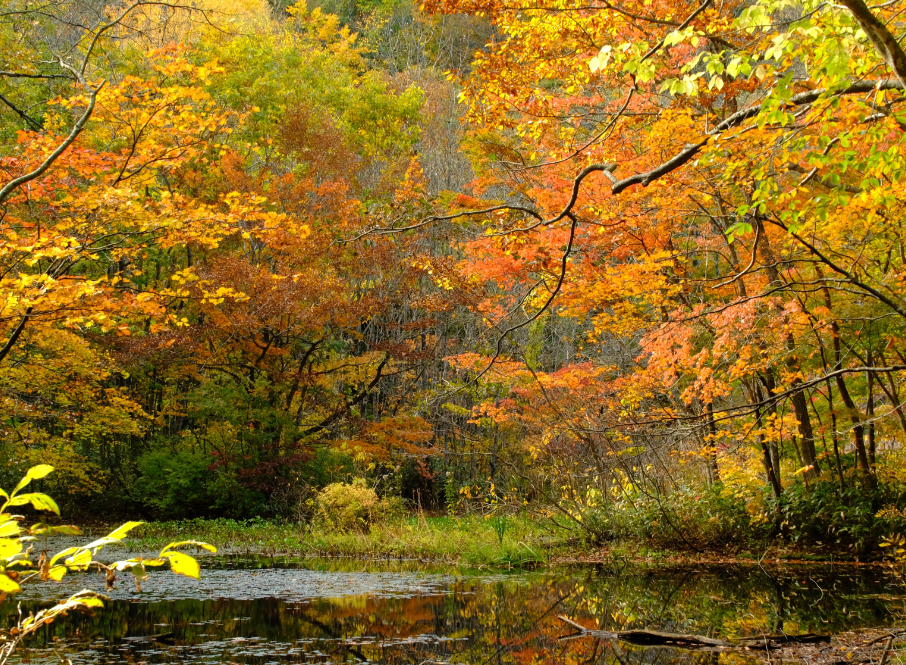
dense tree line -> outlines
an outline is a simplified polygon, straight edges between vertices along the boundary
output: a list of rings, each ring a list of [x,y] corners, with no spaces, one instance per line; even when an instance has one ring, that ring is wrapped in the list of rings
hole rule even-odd
[[[735,2],[515,3],[504,0],[299,4],[57,3],[50,9],[22,1],[0,14],[0,117],[2,312],[0,454],[8,481],[39,460],[56,466],[56,488],[74,506],[100,506],[152,516],[294,514],[316,488],[336,479],[365,474],[382,490],[437,508],[465,508],[473,496],[544,508],[559,525],[599,539],[657,532],[680,547],[732,541],[737,532],[836,540],[862,545],[898,527],[901,513],[906,256],[900,219],[906,63],[897,3]],[[702,541],[690,542],[683,523],[717,524]]]

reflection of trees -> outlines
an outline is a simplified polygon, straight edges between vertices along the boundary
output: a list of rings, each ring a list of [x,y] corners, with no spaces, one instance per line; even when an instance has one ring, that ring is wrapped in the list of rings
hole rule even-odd
[[[682,653],[667,649],[639,648],[586,638],[560,641],[565,631],[555,615],[566,614],[589,627],[616,630],[645,627],[663,631],[732,636],[782,629],[833,631],[854,625],[881,624],[890,619],[884,602],[867,596],[884,590],[875,570],[865,574],[820,568],[766,571],[754,566],[680,569],[564,570],[548,574],[461,580],[441,594],[387,598],[355,596],[290,603],[277,600],[185,600],[144,603],[117,601],[96,617],[74,616],[50,626],[32,646],[49,648],[57,637],[63,645],[104,636],[110,642],[94,648],[95,655],[80,654],[81,662],[193,662],[203,656],[224,662],[312,662],[316,651],[333,662],[368,661],[390,665],[427,661],[497,665],[546,663],[632,665],[708,665],[718,662],[714,653]],[[153,635],[172,632],[172,643],[162,644],[149,640],[122,642],[123,637]],[[8,621],[15,607],[8,603],[0,605],[0,620]]]

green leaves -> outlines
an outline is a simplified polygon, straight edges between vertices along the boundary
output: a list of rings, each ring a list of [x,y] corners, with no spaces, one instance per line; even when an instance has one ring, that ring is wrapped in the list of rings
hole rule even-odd
[[[732,243],[739,237],[745,234],[750,234],[753,232],[753,228],[751,224],[747,222],[740,221],[733,224],[726,230],[727,242]]]
[[[45,464],[41,464],[30,468],[11,493],[9,494],[0,490],[6,501],[0,509],[0,513],[5,513],[6,508],[31,504],[35,509],[52,512],[58,515],[60,514],[59,508],[53,499],[43,493],[30,493],[19,495],[18,492],[29,485],[32,481],[43,478],[53,471],[55,467]],[[16,524],[8,521],[0,526],[0,538],[11,536],[19,534],[19,529]]]
[[[687,75],[680,79],[674,78],[667,79],[660,84],[659,91],[675,95],[679,94],[690,96],[695,96],[698,92],[698,87],[697,80],[702,75]]]

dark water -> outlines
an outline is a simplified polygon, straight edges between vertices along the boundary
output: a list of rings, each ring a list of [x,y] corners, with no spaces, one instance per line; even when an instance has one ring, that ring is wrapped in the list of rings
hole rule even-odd
[[[878,568],[840,566],[763,568],[756,566],[662,568],[558,568],[536,573],[486,574],[445,569],[416,569],[402,565],[377,566],[346,561],[294,563],[243,559],[209,561],[200,582],[154,571],[139,594],[128,580],[119,584],[105,610],[92,615],[74,615],[53,624],[30,642],[31,649],[13,662],[60,663],[60,655],[75,663],[420,663],[538,664],[543,663],[718,663],[718,654],[693,654],[667,649],[628,648],[615,654],[611,645],[588,638],[560,640],[572,631],[555,617],[563,614],[588,626],[612,630],[643,628],[726,637],[781,631],[828,633],[853,628],[894,624],[906,606],[901,590]],[[103,581],[91,574],[71,577],[66,586],[35,588],[17,598],[25,612],[40,607],[39,598],[50,591],[58,598],[86,587],[103,589]],[[8,601],[0,605],[1,619],[9,623],[16,606]]]

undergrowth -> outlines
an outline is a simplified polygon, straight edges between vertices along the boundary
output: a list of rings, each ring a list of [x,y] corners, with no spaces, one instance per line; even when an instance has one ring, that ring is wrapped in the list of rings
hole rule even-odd
[[[521,516],[508,518],[505,531],[500,538],[499,525],[477,516],[457,517],[407,516],[372,525],[368,530],[346,531],[331,528],[260,519],[241,520],[225,519],[194,519],[146,524],[126,546],[135,549],[153,549],[186,533],[217,546],[223,552],[249,552],[329,557],[354,557],[366,559],[396,558],[502,567],[526,567],[545,563],[557,552],[543,532],[531,519]]]

